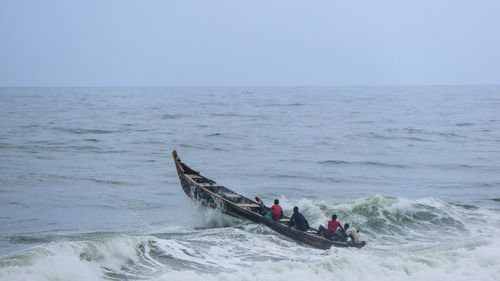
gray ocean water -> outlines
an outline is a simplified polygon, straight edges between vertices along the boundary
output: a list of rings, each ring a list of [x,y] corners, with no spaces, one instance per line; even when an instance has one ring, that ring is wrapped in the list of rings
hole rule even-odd
[[[345,87],[323,88],[0,88],[0,280],[469,280],[500,280],[500,86],[469,86],[465,87]],[[183,161],[206,176],[248,197],[260,196],[268,205],[278,197],[287,215],[298,205],[313,227],[324,224],[332,213],[337,213],[342,223],[347,222],[361,229],[360,236],[369,243],[365,248],[319,250],[298,244],[262,226],[226,216],[199,206],[186,197],[180,187],[171,156],[175,148]]]

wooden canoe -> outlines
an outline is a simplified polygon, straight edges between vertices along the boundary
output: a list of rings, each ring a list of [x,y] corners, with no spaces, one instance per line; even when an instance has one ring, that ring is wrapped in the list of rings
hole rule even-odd
[[[281,220],[277,221],[265,217],[268,208],[223,186],[217,184],[216,182],[205,177],[182,162],[174,149],[172,154],[182,188],[187,196],[205,206],[217,209],[226,214],[245,220],[249,220],[253,222],[262,224],[300,243],[305,244],[321,249],[328,249],[332,246],[339,247],[355,247],[359,248],[363,247],[365,243],[354,245],[345,242],[335,241],[326,238],[322,235],[317,233],[318,229],[310,228],[306,231],[300,231],[296,229],[288,227],[289,217],[284,216]]]

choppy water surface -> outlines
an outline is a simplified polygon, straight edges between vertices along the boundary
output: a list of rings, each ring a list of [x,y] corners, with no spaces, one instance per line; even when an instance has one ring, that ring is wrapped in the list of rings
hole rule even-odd
[[[403,280],[498,280],[500,271],[500,87],[352,87],[348,88],[46,88],[0,88],[0,280]],[[183,161],[206,176],[249,197],[259,196],[268,204],[278,197],[288,215],[296,204],[314,227],[325,223],[332,213],[337,213],[342,223],[347,222],[361,229],[361,238],[368,241],[366,248],[318,250],[298,244],[262,226],[235,219],[198,206],[182,193],[171,157],[175,148]]]

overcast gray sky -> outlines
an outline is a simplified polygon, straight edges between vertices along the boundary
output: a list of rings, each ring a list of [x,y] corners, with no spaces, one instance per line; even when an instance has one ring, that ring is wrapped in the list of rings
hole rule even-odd
[[[300,86],[379,85],[500,84],[500,0],[382,0],[336,1],[210,0],[191,1],[63,0],[0,0],[0,86]]]

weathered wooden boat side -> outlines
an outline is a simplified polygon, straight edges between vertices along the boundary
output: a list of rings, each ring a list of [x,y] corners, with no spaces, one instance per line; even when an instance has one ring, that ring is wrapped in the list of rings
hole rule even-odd
[[[279,221],[277,221],[265,218],[265,214],[268,210],[268,208],[223,186],[219,185],[214,181],[202,176],[199,172],[192,169],[180,160],[175,149],[172,154],[182,188],[188,197],[190,197],[205,206],[217,209],[226,214],[242,219],[246,219],[254,222],[263,224],[272,229],[296,241],[321,249],[328,249],[332,246],[341,247],[348,247],[349,245],[345,242],[334,241],[327,239],[322,235],[317,234],[317,229],[311,228],[306,231],[301,231],[288,227],[288,222],[290,218],[285,216]],[[360,249],[364,244],[356,245]]]

